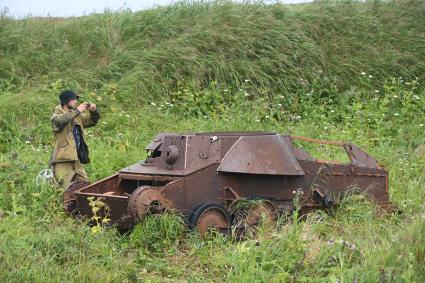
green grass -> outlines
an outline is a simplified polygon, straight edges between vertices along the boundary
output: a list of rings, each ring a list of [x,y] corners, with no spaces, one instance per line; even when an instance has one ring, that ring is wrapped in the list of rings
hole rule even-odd
[[[425,90],[423,86],[425,70],[425,6],[423,1],[324,1],[302,5],[217,2],[181,2],[174,5],[138,12],[105,13],[70,19],[34,18],[14,20],[2,14],[0,22],[0,282],[56,282],[60,281],[153,282],[424,282],[425,278],[424,131]],[[390,172],[390,199],[403,211],[398,215],[386,215],[362,196],[351,195],[330,214],[318,210],[298,220],[298,215],[279,220],[274,229],[260,229],[256,236],[241,242],[215,234],[202,239],[184,226],[178,215],[171,214],[149,217],[130,234],[120,234],[114,229],[105,229],[95,232],[85,223],[66,217],[61,206],[61,190],[50,185],[36,185],[35,179],[39,171],[46,168],[51,152],[52,133],[49,119],[60,91],[68,86],[78,90],[85,100],[97,103],[103,117],[99,125],[87,131],[92,161],[86,168],[91,180],[97,180],[145,157],[144,146],[159,132],[230,130],[270,130],[322,139],[332,139],[354,142],[375,156]],[[308,149],[319,156],[341,158],[340,154],[310,145]]]
[[[175,5],[135,13],[127,12],[116,13],[112,12],[67,20],[51,18],[28,18],[16,21],[3,16],[1,20],[0,39],[2,88],[6,89],[64,78],[69,84],[83,88],[101,88],[104,82],[113,81],[117,83],[122,99],[137,98],[144,100],[173,92],[182,84],[200,88],[208,87],[213,80],[223,87],[238,87],[248,78],[261,91],[268,93],[297,91],[300,87],[307,89],[318,85],[322,88],[348,89],[358,78],[358,74],[363,71],[374,76],[380,80],[398,76],[424,79],[425,63],[425,52],[422,47],[425,43],[425,21],[423,16],[425,8],[422,1],[413,0],[369,1],[365,3],[353,1],[324,1],[316,4],[289,6],[291,5],[237,4],[226,1],[209,2],[205,1],[180,2]]]

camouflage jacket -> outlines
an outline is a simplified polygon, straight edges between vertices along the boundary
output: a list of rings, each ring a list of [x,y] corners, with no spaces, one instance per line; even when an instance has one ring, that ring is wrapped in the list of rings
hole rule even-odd
[[[82,130],[82,135],[85,140],[84,132],[84,128],[95,126],[100,118],[100,114],[97,110],[93,111],[87,111],[80,113],[77,109],[67,110],[64,109],[59,105],[55,107],[51,120],[54,134],[54,149],[49,164],[51,165],[58,162],[73,161],[79,160],[73,131],[75,124],[79,124]]]

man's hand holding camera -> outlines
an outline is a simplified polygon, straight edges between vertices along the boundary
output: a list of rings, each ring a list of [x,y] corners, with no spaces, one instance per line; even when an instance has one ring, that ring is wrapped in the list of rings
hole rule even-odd
[[[77,108],[79,111],[80,112],[84,112],[85,110],[94,111],[97,109],[96,104],[92,103],[84,103],[80,104]]]

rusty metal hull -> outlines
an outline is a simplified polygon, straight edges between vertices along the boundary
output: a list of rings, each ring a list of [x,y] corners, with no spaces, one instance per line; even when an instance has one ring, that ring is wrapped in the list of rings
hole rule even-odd
[[[75,191],[76,206],[79,214],[88,217],[92,216],[88,197],[95,197],[104,201],[109,209],[105,213],[118,227],[129,227],[141,220],[141,216],[152,207],[153,211],[162,211],[166,209],[173,209],[185,216],[188,223],[200,206],[210,203],[220,205],[219,212],[229,207],[235,201],[246,199],[262,199],[267,200],[280,209],[291,207],[295,196],[294,191],[303,192],[300,200],[303,208],[329,207],[349,191],[362,192],[373,201],[385,207],[389,204],[388,183],[388,171],[373,158],[353,144],[340,142],[322,141],[300,137],[294,137],[272,133],[253,132],[243,133],[218,133],[178,134],[159,134],[147,148],[150,153],[150,158],[121,170],[115,175]],[[338,163],[316,159],[303,149],[294,146],[294,140],[339,146],[345,151],[350,159],[350,163]]]

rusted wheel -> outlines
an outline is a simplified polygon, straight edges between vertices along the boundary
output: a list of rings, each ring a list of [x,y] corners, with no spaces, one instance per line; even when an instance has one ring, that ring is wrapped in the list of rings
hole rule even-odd
[[[146,213],[151,212],[154,210],[158,212],[167,209],[171,208],[170,204],[161,194],[162,190],[161,189],[149,186],[141,186],[135,190],[132,194],[129,199],[128,206],[128,212],[131,217],[137,222],[142,221],[146,214]]]
[[[234,217],[234,223],[237,227],[246,229],[251,228],[256,228],[262,225],[273,225],[276,219],[277,215],[277,208],[273,202],[269,200],[259,199],[254,200],[238,200],[233,203],[231,207]]]
[[[76,191],[80,189],[89,185],[90,185],[90,182],[86,181],[75,181],[70,184],[65,190],[63,194],[63,206],[65,211],[67,215],[77,215],[76,199],[74,193]]]
[[[258,203],[253,204],[247,211],[245,223],[250,226],[258,226],[264,224],[268,225],[269,224],[273,224],[276,218],[277,210],[277,209],[274,204],[270,201],[267,200],[263,201],[263,200]]]
[[[203,236],[211,229],[216,230],[223,233],[228,233],[231,223],[231,219],[229,214],[226,208],[220,204],[214,203],[204,203],[196,208],[193,212],[189,222],[192,228],[195,229]]]

